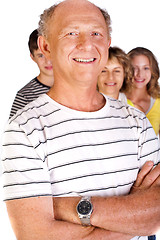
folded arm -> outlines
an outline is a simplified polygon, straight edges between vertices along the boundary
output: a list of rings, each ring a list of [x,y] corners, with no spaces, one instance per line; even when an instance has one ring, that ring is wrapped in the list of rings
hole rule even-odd
[[[152,170],[153,163],[149,162],[144,165],[142,170],[138,176],[137,180],[130,194],[126,196],[105,197],[92,197],[93,208],[94,208],[91,218],[91,224],[94,226],[106,229],[115,232],[121,232],[132,235],[147,236],[153,234],[157,231],[160,226],[160,164]],[[70,221],[75,223],[80,224],[80,221],[76,212],[76,206],[80,198],[54,198],[55,214],[56,219],[62,219],[66,221]]]
[[[91,240],[95,239],[99,240],[103,239],[104,240],[118,240],[122,239],[127,240],[131,239],[131,236],[123,234],[118,233],[114,233],[95,227],[84,227],[80,225],[62,221],[55,220],[54,216],[53,207],[53,202],[52,197],[33,197],[33,198],[14,200],[7,201],[7,208],[11,223],[16,236],[18,240],[52,240],[71,239],[80,240],[82,239],[87,240]]]
[[[150,172],[152,166],[145,167],[143,171],[141,171],[133,188],[128,196],[103,198],[93,197],[92,199],[94,210],[91,219],[92,227],[84,227],[79,224],[81,224],[76,212],[76,206],[80,198],[62,198],[42,197],[35,197],[31,198],[6,201],[7,208],[11,223],[17,238],[17,240],[54,240],[65,239],[71,239],[75,240],[82,239],[88,240],[93,239],[121,240],[119,239],[128,240],[137,235],[149,235],[155,232],[160,225],[160,177],[158,177],[160,173],[160,165]],[[149,172],[148,176],[145,172]]]

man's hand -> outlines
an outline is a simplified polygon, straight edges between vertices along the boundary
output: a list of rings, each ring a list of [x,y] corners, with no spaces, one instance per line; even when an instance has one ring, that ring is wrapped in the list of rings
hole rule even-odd
[[[123,233],[127,234],[136,235],[150,235],[156,232],[159,226],[159,204],[160,168],[160,164],[153,168],[153,162],[148,160],[144,165],[138,175],[129,195],[119,197],[115,196],[107,198],[99,197],[93,197],[92,200],[94,208],[93,213],[91,217],[91,222],[93,226],[105,229],[111,232],[118,232],[120,233],[123,228]],[[80,224],[80,221],[75,210],[78,202],[80,198],[72,197],[74,198],[54,198],[53,200],[54,204],[55,216],[56,219],[60,219],[69,222]],[[152,221],[148,222],[151,217]]]
[[[150,188],[152,186],[160,186],[160,164],[158,164],[154,169],[153,166],[153,162],[151,161],[147,161],[149,162],[146,162],[139,173],[135,182],[131,189],[130,193],[134,193],[138,191],[144,190]]]

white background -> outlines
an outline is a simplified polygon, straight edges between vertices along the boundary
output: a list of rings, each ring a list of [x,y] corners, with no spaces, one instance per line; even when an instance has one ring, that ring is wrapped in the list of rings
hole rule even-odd
[[[0,1],[0,7],[1,11],[0,18],[0,54],[1,62],[0,66],[1,78],[0,107],[1,107],[0,126],[0,146],[1,144],[1,137],[8,118],[11,106],[17,91],[38,74],[38,69],[35,63],[30,59],[28,47],[28,38],[31,32],[38,26],[39,16],[45,8],[47,8],[57,2],[53,0],[30,0],[26,1],[20,0],[6,0],[4,1]],[[112,23],[112,46],[118,46],[127,52],[133,48],[139,46],[145,47],[151,50],[155,54],[160,64],[160,35],[159,31],[160,25],[160,17],[159,0],[92,0],[92,2],[102,7],[107,9],[111,17]],[[0,200],[0,224],[2,225],[0,233],[0,239],[5,240],[14,240],[8,221],[4,205]],[[0,188],[0,199],[1,197],[1,190]],[[6,226],[8,229],[4,230]]]

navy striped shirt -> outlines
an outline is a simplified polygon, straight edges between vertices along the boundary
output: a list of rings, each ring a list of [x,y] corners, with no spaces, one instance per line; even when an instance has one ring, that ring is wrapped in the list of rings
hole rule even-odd
[[[14,115],[15,115],[18,110],[23,108],[30,102],[34,100],[40,96],[40,95],[48,92],[50,88],[50,87],[43,84],[36,78],[34,78],[26,85],[20,90],[18,91],[16,95],[13,103],[11,109],[10,115],[9,119],[10,118]]]

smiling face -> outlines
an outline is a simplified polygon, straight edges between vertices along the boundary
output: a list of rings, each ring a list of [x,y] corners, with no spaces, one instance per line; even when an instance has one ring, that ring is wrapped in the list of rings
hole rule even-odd
[[[134,56],[131,60],[132,65],[134,69],[134,73],[133,86],[136,88],[146,88],[146,86],[149,82],[151,79],[151,70],[149,60],[145,55],[136,55],[138,56]]]
[[[119,62],[116,57],[111,58],[113,59],[108,60],[108,61],[105,67],[101,73],[98,79],[98,87],[100,92],[113,98],[118,99],[120,89],[121,89],[124,79],[124,71],[123,67]]]
[[[51,59],[53,67],[55,81],[61,79],[61,81],[76,83],[79,82],[83,84],[92,81],[96,82],[98,76],[105,65],[107,61],[107,54],[110,41],[105,20],[102,14],[99,9],[89,2],[84,0],[80,1],[66,1],[60,4],[56,9],[49,24],[49,32],[47,41],[48,57]]]

